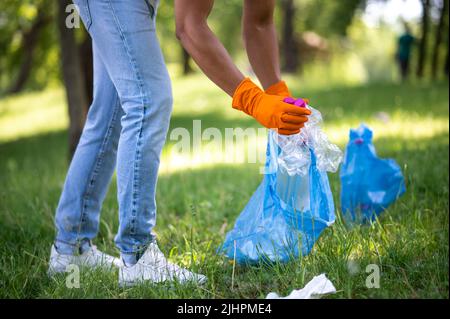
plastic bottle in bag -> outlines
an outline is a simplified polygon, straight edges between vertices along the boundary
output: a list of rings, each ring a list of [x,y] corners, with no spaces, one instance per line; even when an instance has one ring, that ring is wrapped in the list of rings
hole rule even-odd
[[[319,111],[308,105],[301,99],[295,100],[291,98],[286,98],[285,102],[299,106],[308,108],[312,113],[309,117],[304,127],[299,134],[289,136],[277,135],[277,145],[281,148],[281,152],[278,158],[278,162],[281,168],[290,176],[299,175],[306,175],[311,162],[310,149],[314,151],[317,159],[317,166],[319,170],[333,173],[337,172],[342,161],[343,155],[342,151],[335,145],[331,143],[326,135],[321,129],[321,125],[323,121],[321,113]]]

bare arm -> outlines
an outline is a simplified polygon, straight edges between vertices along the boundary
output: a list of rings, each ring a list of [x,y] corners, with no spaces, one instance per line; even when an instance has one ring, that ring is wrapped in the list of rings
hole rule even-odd
[[[308,109],[294,106],[284,102],[283,97],[277,94],[270,94],[263,91],[249,79],[246,79],[233,62],[229,54],[208,26],[207,21],[215,0],[175,0],[175,7],[177,35],[185,48],[207,76],[233,98],[232,104],[233,108],[244,112],[253,117],[261,124],[270,129],[277,129],[280,134],[290,135],[298,133],[311,113]],[[254,42],[250,41],[246,44],[251,47],[250,57],[258,75],[267,87],[275,83],[279,74],[278,60],[277,55],[275,30],[273,26],[266,29],[270,32],[269,45],[263,48],[258,47],[267,40],[263,33],[265,28],[247,28],[249,35],[256,34],[258,40]],[[274,0],[246,0],[253,5],[249,8],[255,10],[259,1],[265,5],[261,7],[268,9],[261,11],[269,15],[273,14]],[[271,51],[266,54],[258,54],[258,51],[265,51],[268,47]],[[258,10],[254,15],[261,17],[262,13]],[[254,17],[247,9],[248,16]],[[265,66],[269,70],[264,72]],[[284,91],[288,91],[287,86]]]
[[[249,59],[253,69],[264,88],[264,90],[281,80],[278,43],[273,17],[275,5],[275,0],[245,0],[244,4],[243,25],[243,37]]]
[[[215,83],[228,94],[232,97],[239,84],[244,80],[244,76],[235,65],[227,51],[208,26],[207,19],[214,4],[214,0],[175,0],[176,29],[177,36],[184,47],[206,75]]]

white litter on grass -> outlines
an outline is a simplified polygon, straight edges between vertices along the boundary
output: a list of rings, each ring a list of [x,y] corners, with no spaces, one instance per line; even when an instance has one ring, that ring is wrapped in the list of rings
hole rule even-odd
[[[289,295],[285,297],[280,297],[277,293],[272,292],[267,295],[266,299],[319,299],[325,295],[336,293],[336,289],[331,281],[327,278],[325,274],[320,275],[315,277],[307,284],[306,284],[304,288],[299,290],[293,290]]]

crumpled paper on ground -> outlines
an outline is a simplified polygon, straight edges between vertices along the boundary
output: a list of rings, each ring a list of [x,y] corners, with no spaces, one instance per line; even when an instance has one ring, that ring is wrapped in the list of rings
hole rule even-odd
[[[277,293],[272,292],[267,295],[266,299],[319,299],[325,295],[336,293],[336,289],[331,281],[327,278],[325,274],[321,274],[321,275],[314,277],[310,282],[306,284],[304,288],[299,290],[293,290],[288,296],[284,297],[279,296]]]

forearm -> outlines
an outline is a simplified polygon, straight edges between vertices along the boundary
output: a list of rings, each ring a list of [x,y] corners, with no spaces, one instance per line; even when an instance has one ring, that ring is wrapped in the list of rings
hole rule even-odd
[[[273,15],[275,4],[275,0],[246,0],[244,3],[243,28],[243,37],[249,60],[256,75],[265,89],[281,80],[278,43],[275,26],[273,20]]]
[[[280,134],[290,135],[299,133],[311,112],[307,108],[295,106],[285,102],[283,98],[289,95],[287,86],[284,90],[288,94],[272,94],[265,92],[249,79],[245,78],[235,65],[226,50],[207,25],[207,20],[215,0],[175,0],[175,5],[177,36],[185,48],[207,76],[233,98],[232,107],[254,117],[260,124],[270,129],[277,129]],[[279,80],[278,51],[276,44],[275,28],[269,26],[269,41],[267,42],[267,34],[259,24],[257,29],[247,28],[250,33],[257,36],[257,40],[246,44],[251,47],[251,59],[258,75],[266,87],[270,86]],[[273,14],[274,0],[246,0],[252,3],[252,8],[260,2],[267,8],[267,4],[271,5],[272,10],[268,13]],[[257,52],[266,51],[267,47],[270,52],[261,54]],[[270,43],[268,46],[258,47],[264,43]],[[264,70],[266,67],[269,71]]]
[[[192,0],[187,2],[184,0],[176,0],[177,36],[184,47],[202,70],[211,80],[228,94],[232,97],[238,85],[244,80],[244,76],[235,65],[230,56],[224,47],[207,25],[206,20],[213,3],[211,0]]]

